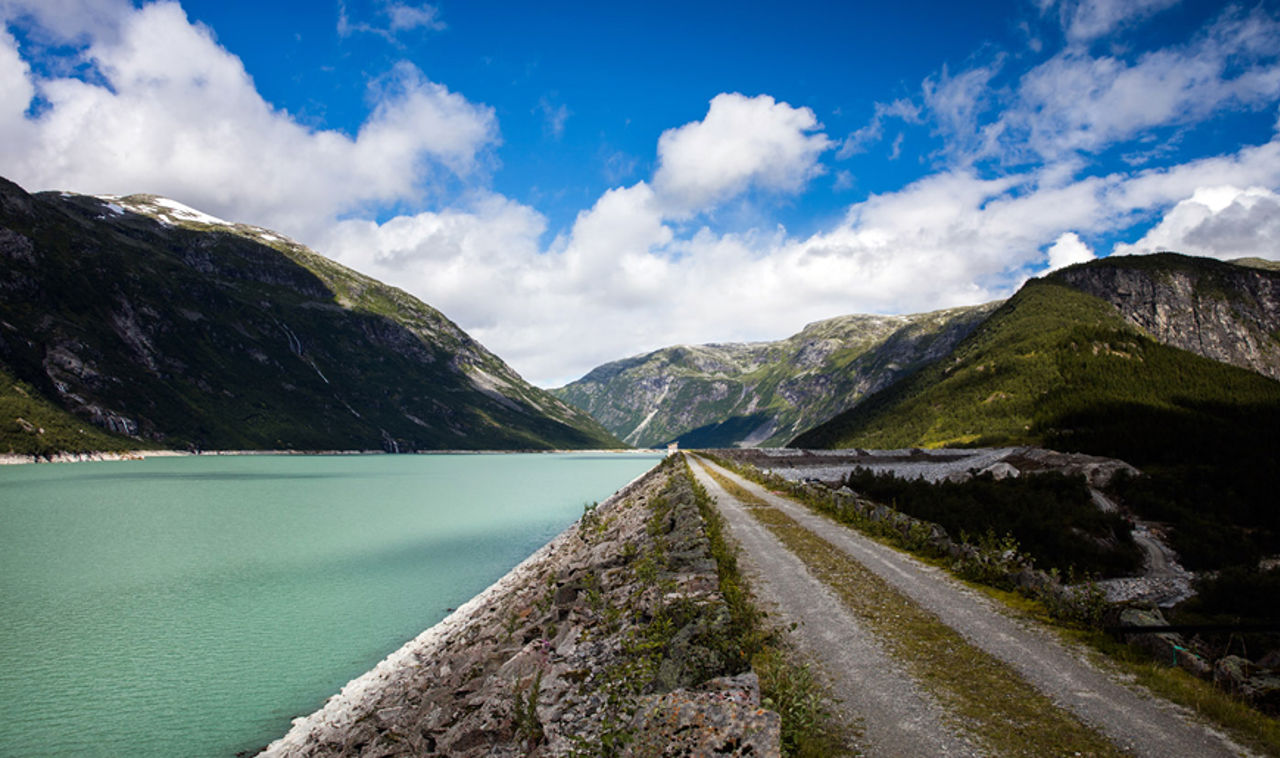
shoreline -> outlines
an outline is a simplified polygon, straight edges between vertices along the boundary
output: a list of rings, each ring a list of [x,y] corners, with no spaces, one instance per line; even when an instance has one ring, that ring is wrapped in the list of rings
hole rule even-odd
[[[329,696],[317,710],[291,720],[289,730],[253,755],[262,756],[298,755],[323,740],[323,736],[341,733],[350,728],[358,719],[367,716],[371,704],[377,701],[382,692],[395,686],[404,675],[422,662],[430,660],[459,634],[482,619],[495,600],[516,591],[550,559],[579,525],[575,521],[498,579],[437,623],[429,627],[378,662],[374,667],[342,686],[337,693]],[[654,473],[652,468],[635,477],[601,502],[598,508],[607,510],[630,495]]]
[[[119,461],[131,461],[149,458],[178,457],[253,456],[355,456],[378,455],[490,455],[513,454],[620,454],[665,455],[666,451],[657,449],[630,448],[626,449],[551,449],[474,450],[468,449],[424,450],[408,453],[389,453],[382,450],[207,450],[195,454],[189,451],[158,449],[111,452],[58,453],[48,458],[27,454],[0,453],[0,466],[9,465]]]

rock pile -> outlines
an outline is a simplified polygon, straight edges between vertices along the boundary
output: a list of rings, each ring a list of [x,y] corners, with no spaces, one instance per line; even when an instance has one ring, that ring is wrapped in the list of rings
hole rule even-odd
[[[265,750],[264,756],[542,756],[608,753],[658,755],[779,755],[779,716],[760,708],[757,681],[733,655],[727,607],[718,590],[718,577],[683,462],[675,457],[598,507],[498,583],[346,688],[313,715],[296,721],[293,730]]]

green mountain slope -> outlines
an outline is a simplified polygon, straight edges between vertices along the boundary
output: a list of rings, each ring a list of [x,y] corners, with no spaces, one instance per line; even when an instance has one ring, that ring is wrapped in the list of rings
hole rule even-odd
[[[1046,277],[1111,303],[1125,320],[1142,329],[1158,341],[1280,380],[1280,273],[1276,263],[1253,258],[1232,262],[1167,253],[1155,255],[1113,257],[1065,268]]]
[[[138,441],[104,431],[56,406],[45,399],[32,387],[0,368],[0,454],[16,454],[48,457],[58,453],[119,452],[139,449]]]
[[[79,429],[86,421],[135,440],[134,446],[270,449],[525,449],[615,447],[621,444],[589,417],[529,384],[440,313],[400,290],[353,272],[271,231],[221,221],[155,196],[99,198],[58,193],[27,194],[16,185],[0,180],[0,366],[53,406],[72,415]],[[5,432],[0,448],[30,453],[30,436]]]
[[[1112,305],[1051,278],[1031,281],[946,358],[871,397],[849,411],[796,438],[790,445],[805,448],[1031,444],[1121,458],[1153,475],[1121,489],[1130,504],[1147,517],[1168,520],[1176,525],[1175,545],[1193,567],[1252,560],[1280,546],[1280,514],[1271,504],[1280,479],[1274,467],[1280,421],[1280,383],[1264,376],[1159,343],[1128,321]]]
[[[795,439],[791,446],[890,448],[921,446],[1069,443],[1073,439],[1096,440],[1116,435],[1115,446],[1122,446],[1120,429],[1112,435],[1099,429],[1125,426],[1124,421],[1093,409],[1147,409],[1153,413],[1167,413],[1207,422],[1220,417],[1217,408],[1269,407],[1280,402],[1280,382],[1157,342],[1123,319],[1109,304],[1054,281],[1035,280],[1027,284],[949,356]]]
[[[775,342],[672,347],[600,366],[576,382],[552,391],[560,398],[594,415],[609,431],[637,446],[655,446],[674,440],[691,447],[727,447],[737,445],[780,445],[803,430],[849,407],[861,398],[945,354],[997,306],[991,304],[908,316],[845,316],[813,323],[794,336]]]

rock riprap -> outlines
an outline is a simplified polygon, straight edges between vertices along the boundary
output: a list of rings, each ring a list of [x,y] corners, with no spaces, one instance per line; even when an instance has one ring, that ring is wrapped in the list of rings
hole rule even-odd
[[[597,507],[587,509],[582,519],[478,596],[348,686],[261,753],[266,756],[541,756],[635,752],[684,746],[706,755],[778,755],[779,716],[760,707],[757,678],[733,661],[727,607],[718,590],[718,576],[684,464],[673,457]]]

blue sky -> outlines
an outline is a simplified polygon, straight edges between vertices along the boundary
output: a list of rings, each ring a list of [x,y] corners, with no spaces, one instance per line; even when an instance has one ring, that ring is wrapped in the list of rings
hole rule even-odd
[[[1280,257],[1280,6],[1160,0],[1021,0],[1002,3],[596,4],[402,1],[129,3],[125,0],[0,0],[0,173],[32,190],[163,194],[220,217],[275,228],[346,264],[403,288],[439,308],[533,381],[549,386],[571,380],[599,363],[673,343],[782,338],[812,320],[853,312],[905,313],[1004,298],[1029,276],[1090,257],[1171,249],[1219,257]]]

